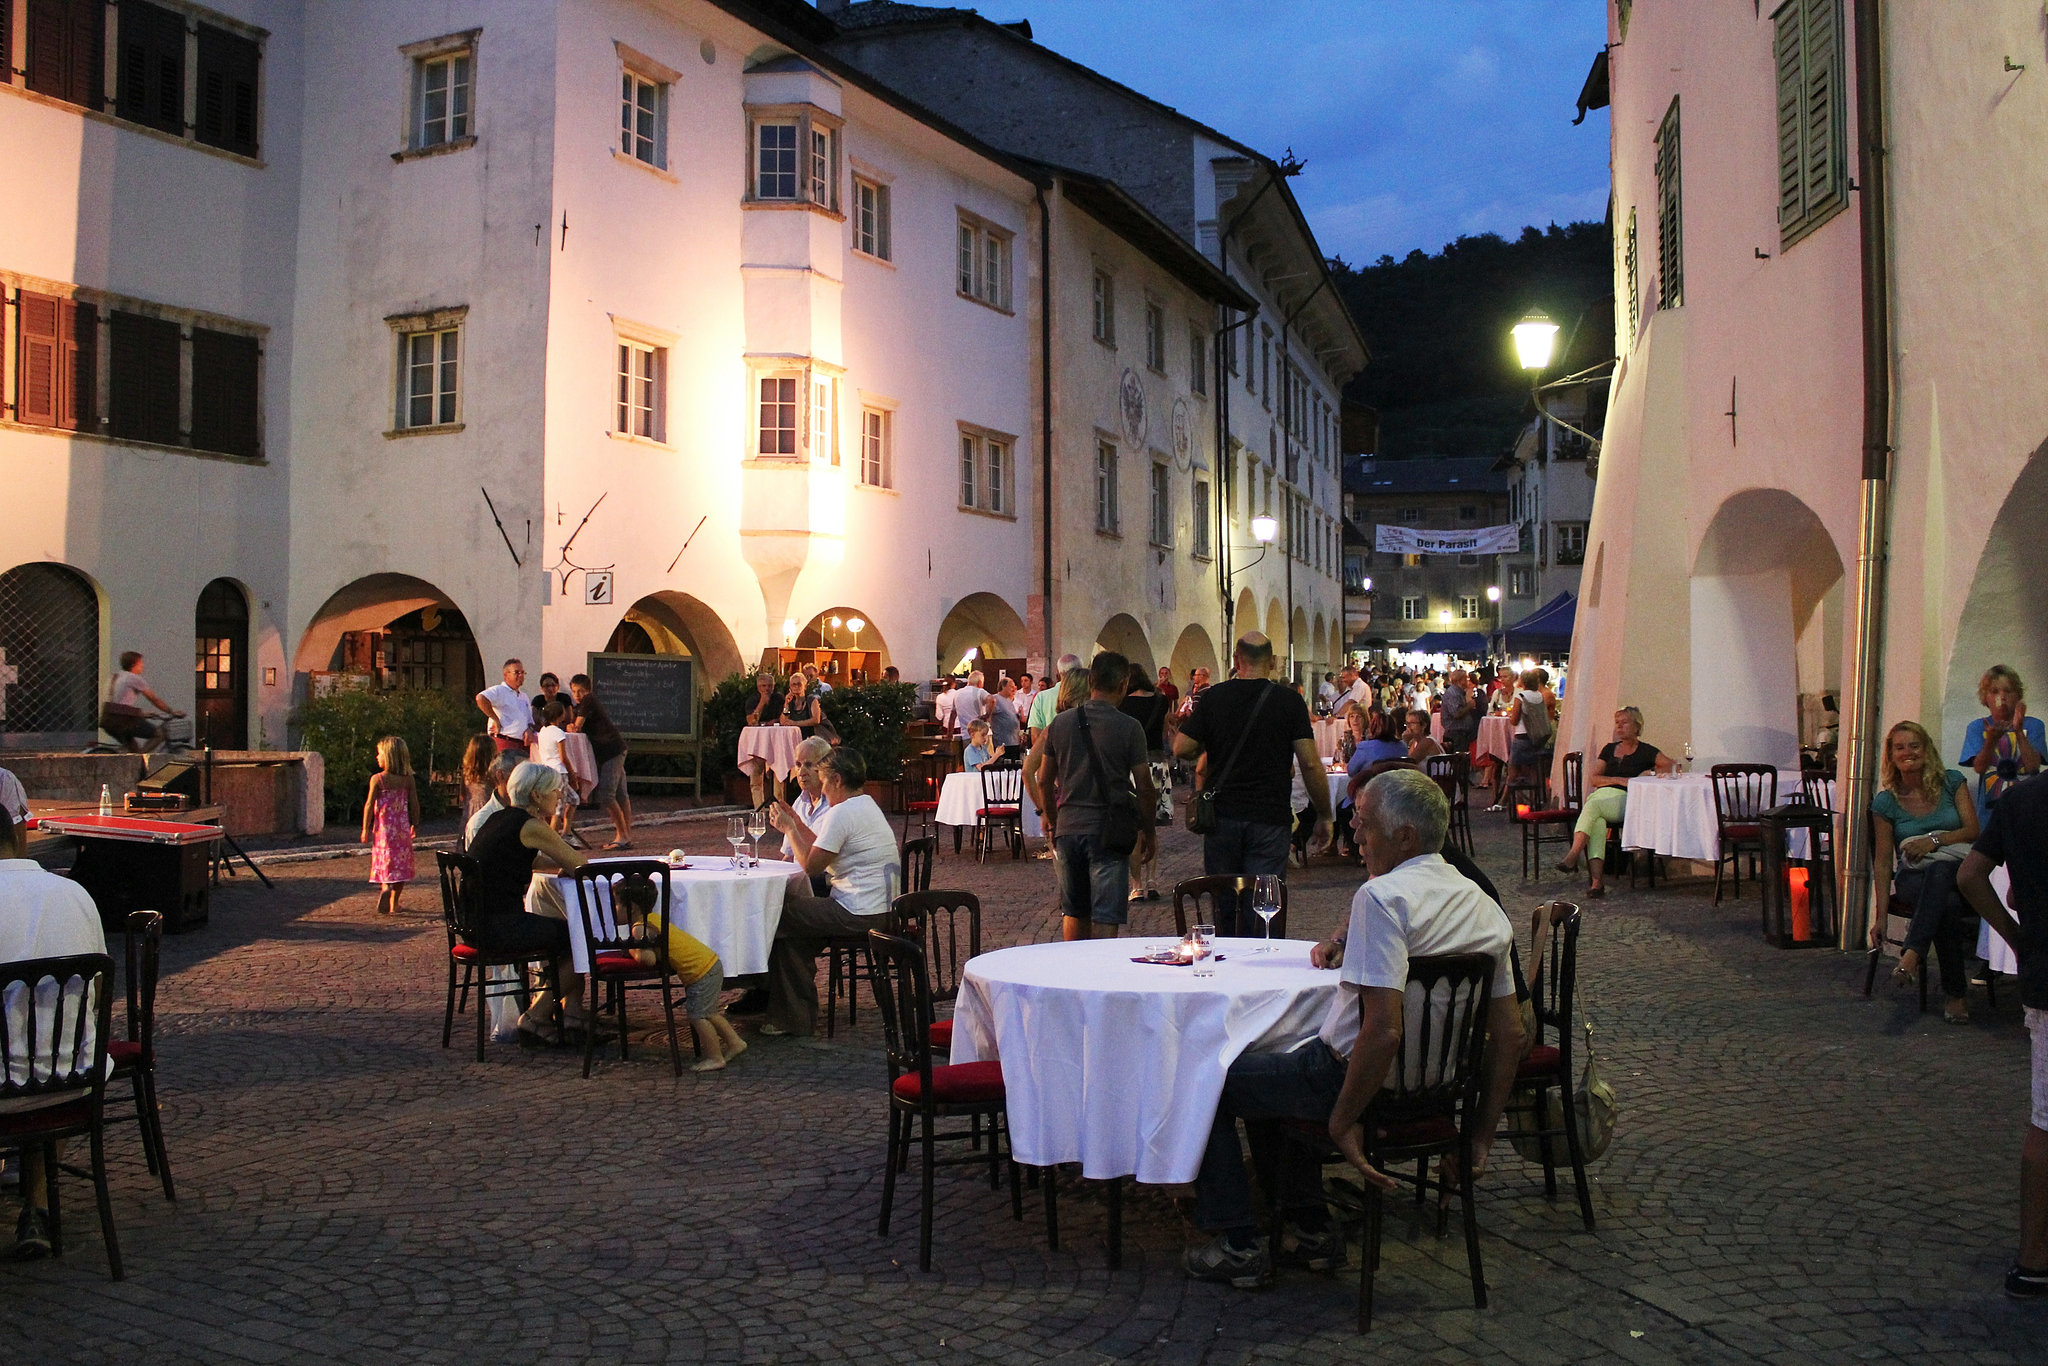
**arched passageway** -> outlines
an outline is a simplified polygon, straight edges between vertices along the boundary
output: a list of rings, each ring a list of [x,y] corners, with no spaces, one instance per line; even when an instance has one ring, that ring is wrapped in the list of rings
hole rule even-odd
[[[1218,657],[1214,643],[1205,628],[1197,623],[1184,628],[1174,647],[1170,660],[1173,681],[1185,689],[1192,670],[1199,667],[1209,669],[1213,677],[1220,672]]]
[[[2048,522],[2048,443],[2044,443],[2030,458],[2001,504],[1975,571],[1958,622],[1942,687],[1938,744],[1945,759],[1955,760],[1968,722],[1985,711],[1977,696],[1979,680],[1990,666],[2003,663],[2016,671],[2031,690],[2026,699],[2029,709],[2048,709],[2041,700],[2048,688],[2048,596],[2041,592],[2041,527]],[[1886,717],[1885,726],[1901,717]]]
[[[294,656],[294,670],[317,695],[335,674],[370,679],[372,687],[439,690],[467,699],[487,685],[488,677],[470,626],[454,600],[427,581],[397,573],[379,573],[356,580],[331,594],[306,628]]]
[[[947,613],[937,632],[934,662],[939,675],[956,672],[972,650],[975,663],[992,660],[1005,661],[1018,673],[1028,653],[1024,620],[1008,602],[993,592],[976,592],[958,600]]]
[[[1130,661],[1142,665],[1149,674],[1156,671],[1151,647],[1141,624],[1129,614],[1119,613],[1108,620],[1097,634],[1093,648],[1096,652],[1107,650],[1121,654]]]
[[[71,567],[53,562],[30,562],[0,572],[0,748],[72,747],[91,743],[96,734],[102,661],[100,594],[90,579]]]
[[[834,684],[878,680],[890,661],[887,644],[868,613],[844,604],[818,613],[793,635],[793,644],[786,644],[780,656],[784,668],[814,663],[825,680]]]
[[[733,636],[717,613],[700,600],[685,593],[669,590],[642,597],[626,610],[606,646],[607,652],[686,655],[698,661],[699,685],[707,689],[729,675],[747,667]]]

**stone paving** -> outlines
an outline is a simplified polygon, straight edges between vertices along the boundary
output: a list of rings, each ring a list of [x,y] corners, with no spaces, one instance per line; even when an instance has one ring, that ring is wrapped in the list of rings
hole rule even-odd
[[[1127,1196],[1124,1267],[1105,1269],[1102,1206],[1084,1190],[1062,1202],[1062,1251],[1046,1251],[1035,1201],[1014,1224],[1005,1197],[960,1170],[940,1173],[934,1273],[917,1273],[914,1181],[889,1238],[875,1235],[884,1117],[878,1028],[871,1008],[834,1042],[762,1040],[727,1073],[674,1079],[656,1048],[581,1080],[574,1056],[494,1046],[486,1063],[439,1045],[443,940],[429,884],[416,884],[401,918],[377,918],[362,859],[280,867],[274,894],[242,878],[219,894],[209,928],[167,941],[160,1014],[164,1120],[181,1199],[171,1206],[145,1173],[131,1127],[114,1130],[113,1185],[128,1280],[109,1284],[85,1186],[67,1184],[71,1251],[62,1263],[0,1264],[0,1362],[719,1362],[928,1361],[1233,1363],[1350,1361],[2023,1363],[2048,1361],[2048,1310],[2005,1300],[1998,1285],[2014,1241],[2017,1151],[2026,1115],[2026,1042],[2009,982],[1995,1011],[1976,993],[1972,1028],[1948,1028],[1887,986],[1863,1000],[1860,956],[1770,950],[1759,941],[1753,902],[1716,908],[1697,884],[1614,894],[1592,905],[1582,951],[1585,1004],[1623,1111],[1612,1149],[1593,1169],[1598,1233],[1583,1232],[1570,1196],[1546,1203],[1537,1172],[1501,1145],[1479,1205],[1492,1307],[1471,1309],[1461,1242],[1390,1216],[1375,1332],[1363,1342],[1351,1331],[1356,1277],[1284,1272],[1266,1294],[1187,1283],[1177,1264],[1187,1229],[1169,1191]],[[981,892],[989,947],[1050,937],[1047,865],[958,859],[946,852],[934,881]],[[1325,934],[1343,915],[1357,872],[1322,859],[1293,878],[1294,934]],[[1566,883],[1519,884],[1511,834],[1480,815],[1480,855],[1516,909]],[[1163,859],[1167,879],[1196,871],[1195,841],[1175,831]],[[1163,902],[1139,915],[1141,931],[1171,918]]]

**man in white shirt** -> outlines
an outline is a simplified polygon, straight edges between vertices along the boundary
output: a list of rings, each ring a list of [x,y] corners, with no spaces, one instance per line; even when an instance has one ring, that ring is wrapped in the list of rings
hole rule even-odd
[[[489,719],[489,728],[497,748],[501,753],[515,749],[525,758],[537,734],[530,701],[522,692],[526,672],[521,661],[515,658],[505,661],[501,683],[486,689],[475,696],[475,704]]]
[[[941,686],[933,699],[934,717],[944,732],[949,735],[957,731],[955,711],[956,698],[953,679],[944,679],[939,681]]]
[[[1354,896],[1347,935],[1316,945],[1311,962],[1341,970],[1341,985],[1317,1037],[1288,1052],[1243,1054],[1231,1065],[1196,1185],[1195,1225],[1214,1237],[1184,1254],[1189,1276],[1253,1289],[1269,1281],[1275,1253],[1297,1265],[1323,1271],[1345,1264],[1344,1238],[1329,1222],[1314,1161],[1280,1139],[1277,1123],[1290,1119],[1325,1120],[1332,1140],[1369,1183],[1390,1191],[1396,1183],[1366,1161],[1362,1117],[1389,1077],[1407,1027],[1409,958],[1479,952],[1494,956],[1483,1092],[1472,1126],[1474,1178],[1483,1168],[1525,1049],[1510,959],[1513,929],[1499,905],[1441,858],[1449,805],[1434,781],[1414,770],[1392,770],[1374,779],[1359,796],[1355,822],[1371,878]],[[1283,1207],[1282,1247],[1269,1250],[1260,1238],[1234,1122],[1244,1118],[1264,1190]]]
[[[0,767],[0,810],[4,810],[18,826],[28,815],[28,801],[26,792],[19,780],[8,770]]]
[[[1358,670],[1348,664],[1339,674],[1335,688],[1335,697],[1330,715],[1341,720],[1352,708],[1369,709],[1373,690],[1360,676]]]
[[[100,917],[92,897],[77,883],[46,871],[26,856],[21,834],[10,815],[0,811],[0,964],[108,952]],[[12,1254],[19,1261],[48,1256],[51,1250],[46,1182],[41,1151],[30,1150],[22,1153],[21,1207]],[[13,1043],[10,1053],[15,1081],[27,1080],[28,1003],[25,996],[8,1002],[0,1023]],[[35,1007],[38,1016],[37,1037],[47,1040],[53,1034],[54,1003]],[[38,1097],[9,1102],[4,1109],[27,1109],[54,1102]]]
[[[1324,714],[1328,714],[1335,705],[1340,695],[1333,674],[1326,672],[1317,690],[1317,700]]]
[[[866,766],[858,752],[838,746],[818,762],[824,796],[829,805],[814,828],[779,798],[774,802],[769,819],[787,837],[804,876],[791,879],[770,953],[768,1019],[760,1029],[764,1035],[809,1037],[815,1030],[817,1013],[816,960],[832,937],[861,936],[885,923],[883,918],[901,889],[901,865],[893,828],[873,798],[865,795]],[[820,874],[830,878],[830,896],[813,896],[805,878]]]

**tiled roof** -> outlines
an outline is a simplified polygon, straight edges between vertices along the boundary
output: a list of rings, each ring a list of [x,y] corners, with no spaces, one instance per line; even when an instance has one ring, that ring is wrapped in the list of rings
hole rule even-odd
[[[1430,457],[1402,460],[1378,460],[1355,458],[1347,461],[1343,473],[1343,488],[1346,493],[1367,497],[1407,494],[1505,493],[1506,480],[1491,457]]]
[[[830,16],[834,24],[843,31],[970,16],[976,12],[966,8],[902,3],[898,0],[859,0]]]

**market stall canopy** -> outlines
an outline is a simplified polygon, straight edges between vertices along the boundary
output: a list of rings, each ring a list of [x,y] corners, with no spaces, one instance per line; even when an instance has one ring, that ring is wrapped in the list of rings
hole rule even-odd
[[[1485,652],[1485,636],[1478,632],[1429,632],[1407,643],[1391,647],[1407,653],[1442,654],[1458,658],[1479,659]]]
[[[1525,651],[1557,653],[1569,650],[1575,620],[1576,596],[1565,591],[1518,622],[1504,628],[1500,634],[1504,649],[1510,652]]]

